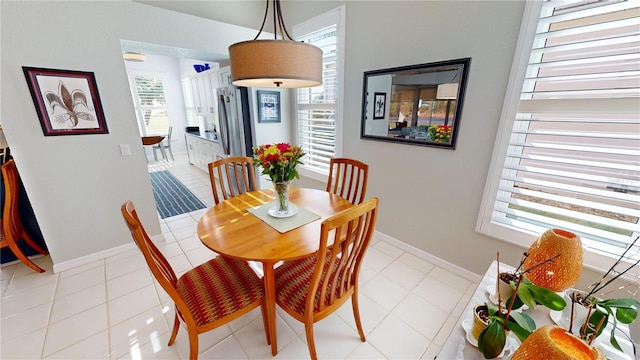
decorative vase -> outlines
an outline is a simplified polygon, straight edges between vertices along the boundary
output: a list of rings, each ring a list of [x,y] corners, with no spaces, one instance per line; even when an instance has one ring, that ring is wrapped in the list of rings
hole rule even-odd
[[[289,182],[274,182],[274,188],[276,193],[277,213],[280,215],[286,215],[289,211]]]
[[[553,325],[547,325],[536,330],[526,338],[512,356],[510,360],[545,360],[549,359],[560,360],[602,360],[606,359],[604,355],[601,351],[590,346],[579,338],[559,326]]]
[[[547,288],[555,292],[561,292],[575,286],[581,274],[583,265],[583,250],[580,237],[573,233],[565,230],[557,229],[549,229],[542,234],[531,246],[527,252],[528,256],[525,260],[523,265],[525,270],[533,268],[525,274],[525,277],[532,281],[535,285]],[[553,262],[548,260],[553,258]]]

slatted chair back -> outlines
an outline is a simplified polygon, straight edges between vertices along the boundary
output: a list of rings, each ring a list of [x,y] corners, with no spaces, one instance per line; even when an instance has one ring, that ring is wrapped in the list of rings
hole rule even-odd
[[[171,265],[150,238],[142,225],[132,202],[127,200],[121,207],[122,214],[136,244],[141,251],[154,277],[175,303],[174,327],[168,345],[172,345],[176,339],[181,320],[186,324],[190,347],[189,359],[198,359],[198,334],[214,329],[240,317],[258,306],[262,307],[263,320],[268,343],[270,343],[264,305],[264,288],[261,280],[246,262],[218,256],[192,269],[177,277]]]
[[[378,198],[372,198],[360,204],[332,216],[323,221],[321,226],[319,251],[314,255],[303,259],[285,262],[275,270],[276,292],[276,301],[279,306],[296,319],[304,323],[310,355],[313,360],[317,358],[313,334],[313,324],[334,312],[351,298],[354,315],[361,340],[366,341],[360,318],[357,292],[359,273],[365,253],[372,238],[377,218]]]
[[[9,247],[17,258],[30,268],[41,273],[46,271],[38,266],[25,255],[18,245],[18,241],[22,240],[40,254],[47,255],[49,252],[37,244],[25,230],[20,218],[18,206],[19,202],[18,196],[20,187],[20,178],[14,160],[12,159],[2,165],[1,169],[3,178],[5,199],[3,205],[2,220],[2,232],[0,235],[0,248]]]
[[[336,194],[346,199],[355,205],[359,204],[365,199],[367,186],[368,174],[368,165],[358,160],[345,158],[332,158],[330,161],[330,167],[328,181],[326,191]]]
[[[220,159],[208,164],[210,180],[214,197],[214,203],[217,204],[229,198],[237,196],[247,192],[253,191],[257,189],[257,185],[254,167],[253,166],[253,158],[249,157],[229,157]]]

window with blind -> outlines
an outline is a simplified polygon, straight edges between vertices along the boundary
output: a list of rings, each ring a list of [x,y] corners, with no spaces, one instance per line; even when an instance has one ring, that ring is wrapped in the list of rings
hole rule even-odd
[[[330,158],[340,155],[341,123],[342,114],[339,95],[342,91],[341,78],[343,66],[342,54],[344,13],[344,6],[328,13],[319,16],[295,27],[296,39],[319,47],[323,52],[323,84],[317,87],[296,89],[296,112],[297,116],[296,129],[297,144],[305,151],[303,174],[305,169],[310,171],[327,175]]]
[[[169,120],[167,112],[167,105],[162,77],[157,75],[145,75],[140,74],[132,76],[131,80],[132,92],[134,99],[137,120],[141,135],[143,136],[155,134],[165,134],[169,126]]]
[[[185,108],[186,114],[187,126],[199,126],[199,122],[195,107],[195,102],[193,98],[193,91],[191,87],[191,82],[189,78],[182,78],[181,81],[182,91],[184,99]]]
[[[585,262],[602,269],[611,263],[611,257],[621,256],[640,232],[640,2],[634,1],[552,1],[527,3],[531,15],[528,32],[526,17],[520,39],[520,53],[516,54],[509,88],[514,90],[507,94],[490,174],[478,223],[478,231],[510,241],[521,238],[526,246],[547,228],[562,228],[579,234],[586,249]],[[635,259],[640,257],[638,245],[626,252],[625,256]]]

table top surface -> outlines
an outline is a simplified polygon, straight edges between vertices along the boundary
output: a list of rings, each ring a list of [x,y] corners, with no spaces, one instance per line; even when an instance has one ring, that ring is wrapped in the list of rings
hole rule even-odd
[[[468,322],[472,321],[472,310],[475,305],[491,301],[489,293],[491,287],[495,287],[497,276],[498,266],[498,262],[494,260],[490,265],[455,327],[439,353],[437,359],[449,360],[450,359],[484,359],[484,356],[478,351],[477,347],[472,345],[467,338],[465,327]],[[632,343],[623,337],[618,337],[619,342],[625,353],[620,353],[609,344],[608,337],[609,332],[606,328],[602,335],[601,334],[593,344],[598,347],[608,356],[613,359],[626,360],[633,360],[633,347]],[[535,320],[537,328],[554,323],[550,315],[551,313],[548,308],[539,306],[537,309],[529,309],[524,311]],[[509,359],[517,347],[520,343],[514,335],[510,333],[509,338],[512,338],[510,344],[510,348],[505,350],[503,359]],[[501,272],[508,271],[513,271],[514,267],[500,263],[499,268]],[[618,324],[619,329],[628,333],[628,325]]]
[[[289,195],[290,202],[320,216],[319,219],[285,233],[280,233],[257,217],[247,211],[248,208],[266,204],[274,201],[274,191],[270,189],[250,192],[228,199],[209,209],[202,217],[198,223],[197,230],[199,236],[204,245],[216,252],[232,258],[269,262],[302,258],[317,251],[319,244],[321,222],[334,214],[353,206],[349,201],[337,195],[321,190],[302,188],[291,188]]]
[[[141,137],[143,145],[154,145],[163,141],[166,136],[166,135],[155,135],[151,136],[143,136]]]

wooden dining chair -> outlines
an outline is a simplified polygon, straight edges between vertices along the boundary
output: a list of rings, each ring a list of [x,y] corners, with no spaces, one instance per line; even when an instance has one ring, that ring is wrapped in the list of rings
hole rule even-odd
[[[253,158],[249,157],[228,157],[220,159],[208,164],[210,180],[214,197],[214,201],[216,205],[222,201],[235,196],[248,192],[256,190],[257,186],[255,171],[253,165]]]
[[[348,200],[355,205],[360,204],[365,198],[367,186],[368,172],[368,165],[358,160],[345,158],[331,158],[328,181],[326,191],[336,194]]]
[[[163,156],[165,160],[169,160],[166,154],[166,150],[168,150],[170,156],[173,161],[175,161],[174,155],[173,155],[171,146],[172,140],[171,141],[172,133],[172,126],[169,126],[168,130],[168,134],[165,139],[159,143],[155,144],[152,148],[155,161],[157,161],[157,151],[159,150]]]
[[[313,324],[333,313],[351,298],[354,316],[361,341],[366,341],[360,318],[358,300],[358,276],[364,255],[372,237],[377,217],[378,198],[373,198],[332,216],[323,221],[321,225],[319,251],[313,255],[302,259],[285,262],[274,270],[276,294],[276,303],[291,316],[304,324],[309,351],[312,359],[317,359],[313,331]]]
[[[1,169],[3,178],[5,195],[1,223],[2,223],[0,237],[0,248],[8,247],[18,259],[30,268],[41,273],[46,271],[35,264],[26,256],[17,243],[21,238],[26,244],[39,253],[45,255],[49,255],[48,251],[39,246],[30,236],[25,230],[19,215],[19,211],[18,206],[20,182],[19,175],[14,160],[10,160],[2,165]]]
[[[140,249],[154,277],[175,303],[175,311],[174,326],[168,345],[172,345],[176,338],[181,320],[186,324],[190,347],[189,359],[198,359],[198,335],[228,323],[257,307],[261,307],[264,326],[268,345],[270,343],[264,297],[264,289],[262,281],[246,262],[218,256],[190,270],[178,278],[167,260],[151,240],[142,225],[131,201],[126,201],[120,209],[136,244]]]

